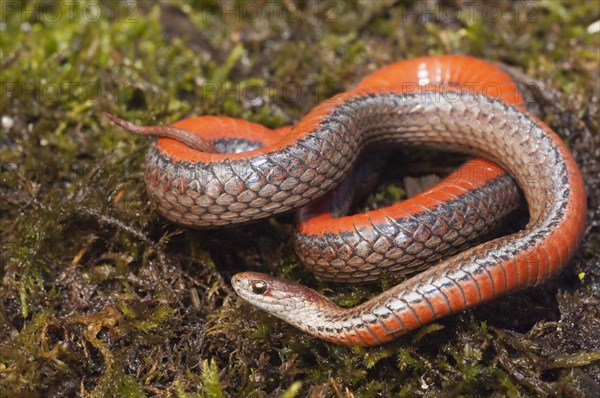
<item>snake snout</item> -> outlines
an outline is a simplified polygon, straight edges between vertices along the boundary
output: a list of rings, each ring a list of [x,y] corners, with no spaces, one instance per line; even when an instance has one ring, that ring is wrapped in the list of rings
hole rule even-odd
[[[244,298],[252,296],[267,296],[270,289],[269,278],[265,275],[249,272],[245,272],[243,273],[239,273],[233,276],[231,280],[232,285],[237,294]]]

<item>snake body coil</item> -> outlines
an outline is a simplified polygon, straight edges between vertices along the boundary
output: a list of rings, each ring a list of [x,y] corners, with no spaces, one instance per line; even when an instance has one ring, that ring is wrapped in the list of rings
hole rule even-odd
[[[466,56],[426,57],[399,63],[372,74],[355,89],[336,96],[312,110],[293,127],[274,132],[250,123],[224,118],[194,118],[175,123],[175,127],[196,134],[222,152],[245,150],[237,153],[205,153],[171,138],[160,138],[149,152],[146,179],[148,191],[164,216],[180,224],[196,227],[216,227],[258,220],[305,205],[339,184],[353,167],[363,149],[374,144],[396,144],[464,151],[492,160],[506,169],[522,190],[529,207],[530,221],[523,231],[478,245],[451,257],[471,235],[483,234],[499,221],[494,215],[511,211],[518,195],[509,178],[493,164],[483,162],[472,180],[446,181],[412,201],[408,210],[388,209],[341,219],[339,225],[321,211],[305,210],[297,246],[309,250],[302,258],[324,278],[349,281],[371,280],[383,273],[428,269],[355,308],[340,308],[312,289],[255,272],[234,275],[232,285],[240,297],[309,333],[331,342],[369,346],[384,343],[434,320],[497,297],[541,283],[564,267],[581,240],[586,210],[585,189],[579,169],[562,141],[542,122],[524,110],[513,82],[495,66]],[[467,82],[484,73],[492,71],[500,89],[496,100],[479,93],[482,89],[463,90]],[[390,72],[415,69],[417,86],[405,87],[402,80],[389,80]],[[455,84],[453,89],[440,90],[436,83]],[[461,234],[459,227],[466,225],[470,232]],[[408,237],[406,224],[413,229]],[[447,258],[432,266],[440,258]]]

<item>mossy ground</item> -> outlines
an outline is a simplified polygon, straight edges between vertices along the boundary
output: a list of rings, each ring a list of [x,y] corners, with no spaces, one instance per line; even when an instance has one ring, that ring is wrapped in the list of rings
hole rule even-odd
[[[600,4],[595,1],[496,1],[492,2],[434,1],[294,2],[290,1],[154,3],[18,1],[3,0],[0,24],[1,61],[0,210],[2,284],[0,288],[0,396],[48,397],[59,396],[177,396],[181,397],[274,396],[348,397],[353,396],[538,396],[593,397],[600,391],[600,135],[599,131],[600,35],[589,26],[600,18]],[[586,176],[590,212],[583,244],[564,272],[545,285],[440,321],[383,347],[368,350],[335,346],[312,339],[271,317],[240,302],[230,288],[229,277],[238,271],[252,269],[303,281],[330,294],[339,303],[354,304],[386,287],[342,287],[316,281],[298,264],[290,244],[291,216],[220,232],[181,229],[158,216],[145,194],[142,176],[146,139],[128,134],[101,115],[104,110],[143,124],[167,123],[191,115],[224,115],[241,117],[273,127],[295,122],[322,99],[348,88],[375,68],[416,55],[462,53],[502,62],[530,75],[546,88],[537,99],[539,113],[567,142]]]

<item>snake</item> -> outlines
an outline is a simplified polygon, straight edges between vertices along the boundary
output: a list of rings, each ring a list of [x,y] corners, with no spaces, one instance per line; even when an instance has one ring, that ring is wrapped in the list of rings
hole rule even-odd
[[[274,130],[242,119],[214,116],[191,117],[163,126],[139,126],[107,113],[116,124],[138,134],[159,137],[148,151],[144,176],[147,191],[162,216],[175,223],[192,228],[224,228],[257,221],[300,208],[295,243],[299,258],[322,279],[351,283],[372,282],[388,275],[406,275],[406,279],[378,295],[352,308],[340,307],[319,292],[300,284],[257,272],[243,272],[232,276],[231,285],[242,299],[309,334],[329,342],[352,346],[378,346],[440,319],[510,293],[543,283],[565,267],[582,239],[587,209],[585,185],[580,170],[563,140],[542,121],[527,111],[516,83],[499,66],[484,60],[460,54],[415,58],[391,64],[368,75],[352,89],[336,95],[312,109],[294,125]],[[345,215],[339,202],[349,194],[352,172],[366,150],[392,145],[431,148],[469,153],[476,156],[433,187],[401,203],[364,213]],[[525,197],[529,214],[527,225],[517,232],[481,243],[476,241],[503,222]]]

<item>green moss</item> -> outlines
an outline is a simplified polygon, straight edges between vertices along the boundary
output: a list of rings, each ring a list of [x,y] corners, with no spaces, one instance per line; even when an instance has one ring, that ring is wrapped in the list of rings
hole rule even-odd
[[[220,398],[224,397],[222,389],[220,385],[219,376],[217,367],[216,362],[212,361],[204,360],[202,363],[202,384],[203,392],[202,396],[205,398]]]
[[[116,395],[121,396],[125,398],[141,398],[147,396],[140,385],[135,378],[129,375],[127,375],[122,378],[121,383],[116,389],[116,391],[112,391],[109,393]]]
[[[385,346],[369,350],[334,346],[309,338],[284,323],[240,302],[229,286],[230,275],[250,268],[309,283],[343,305],[352,306],[391,286],[391,280],[370,286],[339,286],[314,280],[296,260],[291,239],[293,217],[288,216],[253,225],[221,231],[194,231],[176,227],[158,216],[145,194],[142,162],[149,141],[116,128],[101,115],[108,111],[138,123],[159,124],[197,115],[238,116],[273,128],[295,122],[321,101],[350,87],[375,68],[413,56],[453,52],[469,54],[510,64],[546,85],[542,93],[558,92],[556,99],[538,106],[540,116],[568,142],[588,181],[589,208],[598,208],[598,107],[599,34],[586,31],[600,16],[596,2],[549,1],[529,2],[496,1],[485,11],[464,2],[430,1],[329,2],[320,9],[315,2],[245,2],[193,1],[187,4],[49,1],[3,2],[0,20],[0,116],[5,117],[0,132],[0,260],[0,396],[137,396],[174,395],[182,397],[237,396],[366,396],[519,396],[540,395],[587,396],[600,384],[597,294],[600,238],[597,229],[589,228],[581,248],[563,275],[536,291],[511,296],[469,312],[442,320]],[[401,187],[390,184],[365,205],[374,207],[404,196]],[[296,6],[303,18],[288,18]],[[239,13],[263,11],[256,19]],[[577,292],[556,295],[560,289]],[[83,13],[98,10],[96,17]],[[436,163],[436,154],[425,159]]]
[[[300,389],[302,385],[302,383],[298,381],[293,383],[290,387],[283,392],[280,397],[283,398],[295,398],[299,392]]]

